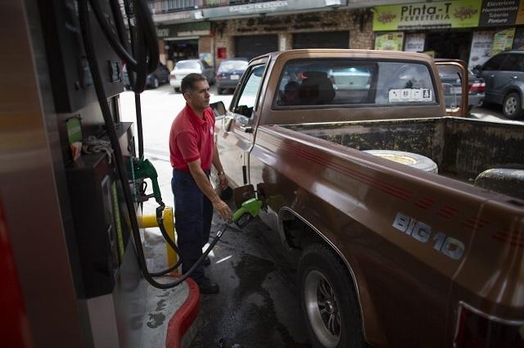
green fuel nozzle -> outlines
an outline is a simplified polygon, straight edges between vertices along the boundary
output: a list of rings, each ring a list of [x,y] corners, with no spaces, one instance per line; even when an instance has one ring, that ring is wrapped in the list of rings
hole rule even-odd
[[[259,214],[261,208],[262,208],[263,203],[260,199],[252,198],[242,203],[241,207],[236,211],[234,212],[232,220],[235,224],[241,228],[243,227]]]
[[[151,180],[153,188],[153,193],[145,196],[146,200],[150,198],[150,197],[154,197],[159,204],[163,205],[161,196],[161,192],[158,183],[158,176],[156,170],[152,164],[148,159],[140,159],[134,162],[134,174],[136,179],[144,179],[148,178]]]

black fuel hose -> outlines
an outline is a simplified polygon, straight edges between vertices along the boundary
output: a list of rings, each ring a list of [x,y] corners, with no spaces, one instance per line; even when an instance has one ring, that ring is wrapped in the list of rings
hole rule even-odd
[[[177,278],[177,280],[171,283],[173,287],[178,285],[185,281],[204,260],[208,255],[222,236],[226,230],[226,229],[231,227],[229,225],[225,224],[223,229],[218,231],[217,234],[208,247],[199,258],[188,271],[181,276]],[[164,274],[159,274],[162,275]]]
[[[118,56],[125,61],[128,67],[135,67],[139,64],[133,55],[127,42],[127,38],[121,32],[123,20],[122,16],[118,17],[115,16],[115,7],[112,6],[113,17],[115,17],[115,22],[118,36],[115,35],[112,28],[108,24],[103,11],[100,6],[97,0],[89,0],[89,2],[102,31],[113,49]]]
[[[146,2],[142,0],[124,0],[123,2],[125,11],[128,19],[129,37],[126,34],[124,19],[123,18],[119,0],[111,0],[110,3],[113,17],[115,29],[110,26],[103,11],[100,6],[98,0],[89,0],[90,5],[101,28],[110,45],[115,52],[126,64],[127,74],[131,88],[135,93],[135,108],[137,112],[138,152],[138,156],[141,160],[144,155],[143,137],[142,136],[143,131],[141,119],[141,105],[140,94],[145,90],[148,74],[153,72],[157,68],[159,61],[159,52],[155,28]]]
[[[145,256],[140,236],[138,220],[135,209],[134,202],[129,183],[129,179],[124,165],[124,161],[115,126],[106,96],[99,66],[96,57],[96,51],[94,47],[89,17],[88,0],[78,0],[78,11],[85,51],[89,63],[97,97],[99,103],[109,139],[114,151],[115,166],[122,185],[125,201],[129,216],[135,249],[137,253],[139,266],[142,271],[144,277],[152,286],[163,289],[168,289],[181,284],[180,280],[169,283],[160,283],[155,280],[148,270],[145,260]]]
[[[115,25],[116,34],[106,20],[105,15],[97,0],[89,0],[91,7],[104,34],[114,51],[120,58],[126,62],[126,66],[131,70],[142,69],[147,73],[151,73],[157,68],[159,60],[159,52],[155,28],[146,2],[142,0],[133,0],[133,6],[129,6],[129,0],[124,1],[126,14],[130,18],[136,18],[136,23],[134,26],[131,20],[128,24],[131,31],[136,25],[136,36],[132,30],[130,37],[131,42],[130,44],[125,33],[125,27],[120,9],[120,4],[118,0],[111,0],[111,7]],[[133,52],[139,49],[144,50],[145,53],[137,57]]]

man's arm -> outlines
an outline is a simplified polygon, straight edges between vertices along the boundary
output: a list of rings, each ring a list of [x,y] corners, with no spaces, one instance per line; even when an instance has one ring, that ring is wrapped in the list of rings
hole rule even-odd
[[[219,180],[219,186],[223,189],[227,188],[228,185],[228,181],[226,176],[225,175],[222,164],[221,163],[218,150],[216,143],[214,146],[214,150],[212,162],[213,165],[217,171]]]
[[[188,164],[189,170],[195,181],[197,185],[200,189],[209,199],[212,203],[214,208],[221,217],[226,221],[230,221],[232,217],[232,212],[229,207],[225,202],[221,200],[211,184],[206,174],[202,169],[200,159],[189,163]]]

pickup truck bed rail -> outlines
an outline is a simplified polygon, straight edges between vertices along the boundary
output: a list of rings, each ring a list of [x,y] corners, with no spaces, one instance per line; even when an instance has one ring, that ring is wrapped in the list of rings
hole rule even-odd
[[[510,123],[488,123],[471,119],[446,117],[442,118],[433,118],[398,120],[361,121],[300,125],[290,125],[284,127],[338,144],[359,150],[390,150],[410,152],[428,157],[437,164],[439,174],[469,183],[474,183],[476,178],[486,170],[503,168],[508,169],[524,170],[524,149],[520,148],[524,140],[524,133],[522,128]],[[502,193],[515,194],[520,198],[524,199],[524,194],[513,186],[505,188]]]

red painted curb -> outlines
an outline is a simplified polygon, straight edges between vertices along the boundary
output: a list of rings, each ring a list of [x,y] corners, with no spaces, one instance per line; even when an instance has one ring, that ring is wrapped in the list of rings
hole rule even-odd
[[[186,300],[170,320],[167,331],[166,340],[166,348],[180,348],[182,339],[198,315],[200,307],[200,293],[197,284],[190,278],[185,279],[189,289],[189,293]]]

